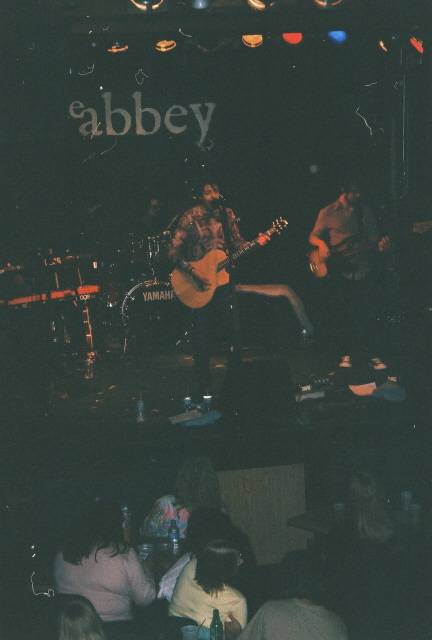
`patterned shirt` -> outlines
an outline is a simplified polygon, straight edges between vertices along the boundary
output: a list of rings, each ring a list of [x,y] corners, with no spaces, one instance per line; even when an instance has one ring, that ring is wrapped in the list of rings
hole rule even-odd
[[[239,230],[236,216],[231,208],[215,207],[211,209],[201,205],[197,205],[184,213],[179,220],[177,227],[168,249],[168,257],[175,264],[183,260],[190,261],[199,260],[211,250],[216,249],[228,252],[228,246],[236,248],[244,242]],[[224,235],[223,216],[226,211],[227,227],[231,237],[227,240]]]

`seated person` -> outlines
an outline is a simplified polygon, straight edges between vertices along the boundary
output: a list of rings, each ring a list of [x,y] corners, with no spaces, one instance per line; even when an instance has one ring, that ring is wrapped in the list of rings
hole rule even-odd
[[[153,577],[145,573],[134,550],[123,540],[122,517],[120,508],[117,504],[100,501],[92,504],[91,508],[79,516],[65,539],[60,552],[56,556],[54,564],[54,575],[56,592],[66,594],[79,594],[89,599],[104,622],[129,620],[133,619],[132,604],[145,607],[155,599],[156,592]]]
[[[288,585],[286,592],[287,599],[270,601],[266,603],[261,607],[238,637],[239,640],[348,640],[347,630],[341,619],[322,604],[323,585],[317,561],[310,556],[301,552],[290,554],[287,563],[287,570],[286,577]],[[225,623],[227,638],[235,637],[241,626],[236,624],[235,615]]]
[[[49,609],[46,613],[45,622],[40,638],[46,640],[106,640],[101,620],[91,602],[82,596],[76,595],[59,595],[49,604]]]
[[[209,542],[215,539],[223,539],[233,541],[240,550],[244,563],[241,568],[253,566],[255,561],[249,541],[246,535],[234,525],[228,515],[218,509],[201,507],[193,511],[190,517],[184,547],[185,552],[177,561],[161,578],[158,598],[166,598],[170,603],[176,582],[183,568],[193,557],[197,557]]]
[[[141,535],[152,537],[167,537],[171,520],[176,520],[181,539],[185,537],[189,518],[192,511],[200,507],[207,507],[220,509],[222,505],[219,488],[218,478],[210,460],[205,457],[196,457],[185,460],[178,472],[176,482],[175,495],[166,495],[158,499],[150,512],[146,517],[141,528]]]
[[[332,580],[331,590],[337,610],[341,613],[349,628],[350,637],[374,639],[394,638],[395,632],[404,616],[404,608],[400,607],[405,581],[402,575],[404,548],[388,506],[384,489],[376,477],[369,470],[362,470],[353,474],[350,481],[350,503],[347,515],[341,523],[337,525],[328,538],[325,551],[327,571]]]
[[[231,585],[242,561],[238,548],[228,541],[216,540],[207,544],[183,569],[176,584],[169,610],[169,616],[191,619],[205,628],[209,628],[212,620],[213,610],[218,608],[222,622],[229,620],[231,615],[235,618],[242,629],[245,625],[247,620],[247,605],[244,596]]]

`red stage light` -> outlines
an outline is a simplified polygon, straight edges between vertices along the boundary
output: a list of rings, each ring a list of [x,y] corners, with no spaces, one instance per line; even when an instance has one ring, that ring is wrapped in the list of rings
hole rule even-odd
[[[420,54],[424,54],[424,45],[423,40],[415,37],[410,37],[409,41],[410,43]]]
[[[294,33],[283,33],[282,36],[283,40],[287,43],[291,45],[295,45],[300,44],[303,40],[303,33],[296,33],[292,32]]]

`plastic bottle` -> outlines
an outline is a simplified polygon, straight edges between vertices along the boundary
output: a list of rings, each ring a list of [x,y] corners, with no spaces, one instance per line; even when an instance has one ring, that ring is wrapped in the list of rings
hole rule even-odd
[[[220,616],[218,609],[213,609],[213,614],[212,621],[210,627],[210,640],[224,640],[224,628]]]
[[[132,515],[127,505],[123,505],[121,511],[122,509],[123,520],[122,524],[124,541],[128,544],[132,543],[131,542],[131,525]]]
[[[191,396],[185,396],[183,400],[183,405],[184,409],[186,412],[191,411],[192,407],[192,400]]]
[[[177,550],[179,546],[180,538],[179,530],[175,519],[171,519],[170,524],[168,531],[168,537],[174,550]]]
[[[143,399],[141,393],[138,402],[137,400],[136,407],[136,421],[137,423],[141,423],[145,421],[145,408]]]

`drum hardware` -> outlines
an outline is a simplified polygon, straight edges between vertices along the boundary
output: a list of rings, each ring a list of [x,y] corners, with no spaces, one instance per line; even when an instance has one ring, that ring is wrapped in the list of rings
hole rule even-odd
[[[121,304],[120,311],[124,333],[123,354],[127,353],[129,346],[129,340],[132,336],[142,340],[143,346],[152,348],[159,344],[169,342],[172,338],[172,343],[176,345],[176,338],[173,334],[174,330],[178,337],[178,318],[175,312],[178,307],[170,282],[162,282],[155,278],[135,284],[126,294]]]
[[[25,267],[21,265],[13,265],[8,263],[8,264],[3,267],[0,268],[0,275],[2,275],[6,273],[18,272],[24,270]]]

